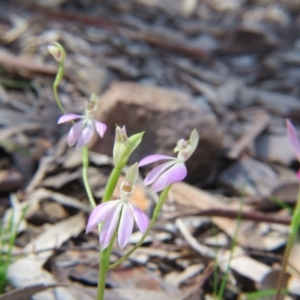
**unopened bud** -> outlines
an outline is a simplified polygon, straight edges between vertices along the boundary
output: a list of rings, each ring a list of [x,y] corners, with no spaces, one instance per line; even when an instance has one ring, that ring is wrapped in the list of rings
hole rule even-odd
[[[141,142],[144,132],[139,133],[132,136],[128,138],[125,126],[121,127],[117,126],[116,129],[115,143],[114,144],[113,153],[114,163],[116,167],[122,168],[126,165],[129,158],[132,153],[138,146]]]
[[[49,45],[48,46],[48,50],[49,52],[57,62],[61,63],[62,62],[66,59],[66,54],[64,48],[59,43],[55,42],[54,42]]]

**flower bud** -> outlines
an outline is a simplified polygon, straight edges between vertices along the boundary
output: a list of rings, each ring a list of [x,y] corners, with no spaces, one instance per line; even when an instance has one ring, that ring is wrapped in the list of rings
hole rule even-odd
[[[116,141],[120,143],[127,143],[125,142],[129,139],[128,138],[126,131],[125,125],[121,128],[117,126],[116,129]]]
[[[55,42],[54,42],[49,45],[48,46],[48,50],[49,52],[53,57],[56,61],[60,63],[65,61],[66,57],[66,54],[64,48],[59,43]]]
[[[116,133],[114,146],[113,151],[113,157],[115,166],[119,168],[123,168],[126,165],[129,158],[132,153],[138,146],[141,143],[144,132],[138,133],[128,138],[127,135],[125,126],[122,127],[116,126]]]

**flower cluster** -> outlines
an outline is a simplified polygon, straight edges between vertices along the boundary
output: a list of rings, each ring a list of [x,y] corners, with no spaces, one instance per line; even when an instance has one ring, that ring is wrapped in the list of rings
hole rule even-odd
[[[152,185],[152,189],[156,192],[160,192],[166,188],[171,184],[183,180],[187,174],[187,170],[185,164],[186,160],[192,155],[198,145],[199,137],[197,130],[192,130],[189,140],[180,139],[174,150],[178,157],[173,157],[159,154],[151,155],[141,160],[139,164],[134,164],[129,170],[123,183],[121,184],[120,199],[107,201],[95,207],[91,213],[87,224],[86,231],[89,232],[99,224],[101,224],[101,230],[99,236],[100,244],[103,249],[107,248],[114,234],[117,229],[118,243],[120,248],[124,248],[128,242],[133,229],[134,223],[136,223],[140,231],[144,234],[147,229],[149,224],[149,218],[140,210],[129,202],[129,198],[133,193],[138,174],[138,168],[157,161],[164,160],[168,161],[157,166],[149,173],[145,179],[145,185]],[[105,124],[95,120],[94,115],[99,101],[95,94],[92,94],[90,100],[86,102],[85,115],[69,114],[65,114],[59,118],[58,123],[59,124],[80,119],[77,123],[73,124],[68,135],[68,143],[71,147],[76,144],[76,148],[79,149],[89,143],[96,131],[102,138],[107,128]],[[121,169],[126,165],[131,154],[141,142],[144,132],[139,133],[128,137],[125,126],[121,127],[117,126],[115,141],[113,152],[114,163],[116,167]]]
[[[138,164],[137,163],[130,167],[124,181],[121,185],[121,199],[105,202],[97,206],[92,212],[89,218],[87,226],[88,233],[100,223],[102,223],[99,239],[102,250],[107,248],[116,230],[118,234],[118,243],[121,250],[128,242],[135,222],[142,233],[146,232],[149,222],[148,217],[140,210],[134,206],[128,201],[134,190],[134,186],[138,175]],[[143,159],[139,164],[141,166],[160,160],[170,160],[158,166],[151,171],[145,179],[145,185],[152,185],[154,191],[161,191],[171,184],[183,180],[187,174],[187,170],[184,162],[192,155],[196,148],[199,140],[199,136],[197,131],[193,130],[190,136],[189,140],[180,140],[174,150],[174,152],[178,152],[177,158],[163,155],[151,155]],[[119,142],[123,143],[127,141],[127,137],[125,129],[117,128],[120,140]],[[125,147],[120,145],[121,149]],[[123,135],[124,140],[121,139]],[[117,143],[116,141],[115,148]]]
[[[199,136],[196,130],[192,130],[189,140],[179,140],[174,150],[177,156],[173,157],[159,154],[151,155],[141,160],[139,164],[137,162],[129,168],[125,178],[120,187],[120,199],[112,200],[113,193],[120,176],[122,170],[126,165],[132,153],[141,143],[144,132],[141,132],[128,137],[125,126],[121,127],[117,126],[113,151],[114,168],[109,178],[103,198],[103,203],[97,206],[93,197],[88,181],[88,147],[86,147],[96,133],[102,138],[107,130],[107,125],[96,120],[95,117],[99,101],[96,95],[92,94],[90,98],[85,104],[85,110],[83,115],[67,113],[61,103],[58,94],[57,88],[64,74],[66,54],[64,48],[58,43],[54,42],[48,46],[48,50],[53,57],[58,62],[59,68],[53,86],[53,91],[56,102],[63,115],[58,119],[58,124],[72,122],[67,141],[70,147],[75,145],[77,150],[84,147],[82,152],[83,158],[83,180],[90,203],[94,208],[90,214],[86,228],[87,233],[98,227],[99,231],[99,240],[101,248],[101,271],[99,274],[99,282],[97,295],[97,299],[104,299],[104,293],[106,272],[108,267],[114,267],[119,264],[125,259],[142,244],[147,234],[151,229],[157,218],[160,210],[167,196],[171,184],[183,180],[187,174],[187,169],[185,165],[186,160],[193,154],[198,144]],[[152,189],[157,192],[165,190],[160,196],[152,218],[151,223],[145,213],[130,203],[130,198],[134,191],[136,182],[138,177],[139,167],[156,162],[162,160],[168,161],[157,166],[149,173],[145,179],[145,185],[152,185]],[[133,230],[135,223],[143,235],[139,242],[128,252],[113,265],[109,266],[109,257],[112,246],[116,237],[121,250],[125,247],[129,240]],[[297,149],[300,149],[298,140]]]

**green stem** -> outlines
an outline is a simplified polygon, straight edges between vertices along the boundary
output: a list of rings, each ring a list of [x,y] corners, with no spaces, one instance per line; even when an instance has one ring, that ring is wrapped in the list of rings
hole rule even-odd
[[[213,295],[217,295],[218,287],[218,263],[216,258],[214,261],[213,282]],[[212,225],[212,232],[214,236],[217,236],[217,231],[216,225],[213,222]],[[216,257],[217,257],[219,252],[218,241],[217,237],[216,238],[216,244],[214,248],[215,248]]]
[[[122,168],[114,167],[114,168],[111,173],[107,184],[106,187],[104,195],[102,199],[102,202],[105,202],[112,199],[113,193],[118,182],[119,178],[121,174]]]
[[[115,232],[115,233],[108,248],[105,249],[100,252],[100,268],[98,282],[97,300],[103,300],[104,298],[105,287],[106,275],[108,268],[110,256],[110,254],[113,244],[114,240],[116,236],[117,232]],[[108,180],[103,198],[102,197],[102,202],[107,202],[105,201],[111,200],[112,196],[121,174],[122,168],[120,168],[114,167],[110,176]]]
[[[297,237],[299,225],[300,223],[300,185],[299,188],[297,203],[292,217],[289,235],[288,239],[283,258],[282,265],[278,280],[277,286],[277,290],[275,298],[275,300],[280,300],[282,292],[283,291],[281,291],[284,286],[284,277],[290,255],[292,248],[293,245]]]
[[[27,205],[23,208],[22,213],[15,227],[16,228],[13,228],[13,224],[10,232],[10,237],[9,241],[7,255],[4,270],[7,270],[10,263],[11,263],[11,259],[13,248],[18,232],[20,226],[22,222],[25,218],[26,213],[29,207],[29,205]],[[12,218],[14,218],[14,211],[12,214]]]
[[[226,271],[222,280],[221,285],[218,296],[218,300],[221,300],[225,298],[223,297],[227,281],[229,273],[230,268],[230,264],[232,259],[235,247],[237,243],[237,239],[241,221],[242,212],[243,202],[243,197],[240,203],[239,211],[237,217],[237,222],[233,239],[231,247],[230,255],[226,269]]]
[[[114,242],[116,238],[118,230],[118,225],[117,228],[114,233],[111,240],[109,245],[108,248],[105,249],[100,252],[100,270],[98,279],[98,283],[97,300],[102,300],[104,299],[105,285],[106,274],[108,270],[108,266],[110,261],[110,256]]]
[[[169,185],[161,194],[159,198],[159,200],[156,206],[154,211],[153,216],[147,229],[138,243],[121,258],[117,261],[109,266],[108,269],[111,269],[117,266],[128,258],[136,249],[140,247],[152,228],[156,221],[158,217],[160,211],[166,198],[171,187],[171,185]]]
[[[108,264],[109,260],[108,252],[106,250],[108,249],[106,249],[100,252],[100,267],[98,281],[97,298],[95,299],[100,300],[104,300],[105,285],[107,269]]]
[[[64,75],[64,62],[60,62],[62,63],[59,63],[59,67],[55,80],[53,84],[53,92],[56,102],[57,105],[64,115],[66,112],[63,107],[61,103],[59,98],[57,89],[60,82]]]
[[[89,151],[87,146],[85,146],[84,145],[82,154],[83,158],[83,168],[82,175],[84,184],[89,201],[92,207],[94,208],[96,207],[96,203],[93,196],[90,186],[88,182],[88,176],[89,158]]]

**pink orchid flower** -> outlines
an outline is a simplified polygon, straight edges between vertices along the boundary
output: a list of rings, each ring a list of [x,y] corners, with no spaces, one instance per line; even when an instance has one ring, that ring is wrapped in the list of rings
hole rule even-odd
[[[295,154],[295,155],[300,163],[300,144],[296,129],[295,128],[291,122],[287,119],[286,120],[287,132],[289,137],[290,143]],[[299,180],[300,178],[300,169],[297,174],[298,178]]]
[[[165,189],[169,185],[173,183],[178,182],[184,179],[187,174],[187,170],[185,165],[185,161],[192,155],[196,148],[198,144],[199,138],[198,132],[194,129],[192,132],[188,141],[182,139],[178,141],[177,145],[174,150],[175,154],[177,151],[178,153],[177,157],[173,157],[164,155],[157,154],[148,156],[143,159],[139,162],[139,167],[158,161],[163,160],[168,160],[170,161],[161,164],[154,168],[146,177],[144,182],[146,186],[151,185],[151,187],[155,192],[159,192]]]
[[[86,103],[85,115],[69,114],[65,114],[59,118],[58,123],[59,124],[80,119],[82,119],[73,125],[70,130],[68,136],[68,144],[70,147],[76,144],[76,149],[80,149],[84,146],[89,143],[93,136],[96,130],[100,137],[103,137],[107,127],[106,124],[100,122],[95,120],[93,116],[97,107],[98,99],[96,95],[92,93],[91,100]]]
[[[118,231],[118,243],[120,248],[123,249],[129,240],[133,230],[134,223],[135,221],[141,233],[145,233],[149,224],[149,218],[141,210],[134,206],[128,201],[130,196],[134,190],[134,185],[137,179],[138,173],[138,165],[137,163],[130,167],[124,181],[121,185],[121,199],[108,201],[101,204],[94,208],[88,220],[86,228],[86,232],[90,232],[94,228],[100,223],[103,222],[103,224],[99,236],[100,245],[102,250],[107,248],[117,228]]]

